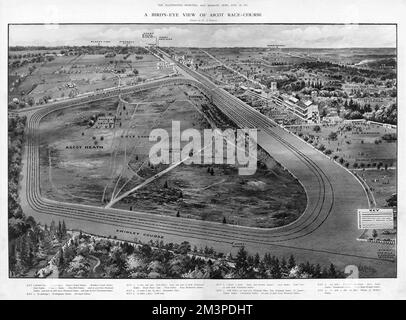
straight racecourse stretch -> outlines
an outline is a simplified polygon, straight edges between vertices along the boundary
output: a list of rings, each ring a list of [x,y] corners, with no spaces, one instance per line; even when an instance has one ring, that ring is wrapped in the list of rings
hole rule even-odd
[[[27,114],[26,145],[24,157],[24,172],[22,196],[23,210],[40,221],[47,222],[53,220],[64,219],[70,228],[77,228],[90,233],[106,236],[115,236],[120,239],[133,241],[136,237],[146,239],[158,236],[162,236],[164,241],[188,241],[193,244],[210,244],[220,251],[229,252],[235,243],[241,243],[252,253],[264,253],[269,252],[286,256],[293,254],[300,259],[307,259],[324,263],[332,262],[341,267],[351,264],[372,266],[383,277],[396,277],[396,263],[378,259],[376,244],[356,241],[361,232],[357,228],[357,208],[368,208],[368,201],[363,187],[350,172],[274,122],[224,90],[219,88],[208,79],[186,67],[178,65],[185,77],[172,78],[144,83],[140,85],[110,89],[99,93],[49,104],[41,107],[28,108],[20,112]],[[150,89],[155,87],[189,85],[198,89],[240,128],[258,128],[258,144],[302,183],[307,195],[307,207],[301,216],[291,224],[272,229],[254,228],[175,217],[163,216],[146,212],[130,211],[54,201],[41,196],[40,183],[39,141],[40,134],[39,127],[41,119],[48,114],[57,110],[74,107],[87,102],[109,98],[120,94]]]

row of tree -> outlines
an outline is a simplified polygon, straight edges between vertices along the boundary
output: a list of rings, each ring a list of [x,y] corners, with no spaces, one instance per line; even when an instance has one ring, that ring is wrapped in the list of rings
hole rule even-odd
[[[98,268],[98,276],[110,278],[204,278],[216,279],[233,278],[239,279],[252,278],[272,278],[276,279],[285,278],[337,278],[345,276],[332,264],[324,268],[320,264],[302,263],[297,263],[293,254],[287,259],[265,254],[262,258],[257,254],[253,256],[248,254],[245,248],[241,247],[235,257],[230,254],[226,256],[220,253],[216,253],[213,248],[191,248],[189,241],[178,244],[169,243],[165,244],[161,241],[135,244],[126,242],[119,242],[112,239],[96,239],[86,235],[82,235],[59,252],[58,259],[59,274],[65,277],[86,277],[93,276],[86,260],[96,257],[102,262]],[[70,263],[74,258],[75,264]]]
[[[306,62],[299,65],[299,67],[307,69],[312,72],[329,72],[336,75],[341,74],[345,75],[351,82],[356,82],[361,83],[366,82],[367,78],[378,79],[378,77],[382,81],[389,79],[396,79],[396,73],[392,70],[387,70],[365,69],[348,66],[325,61],[314,61],[310,62]]]
[[[22,154],[24,139],[24,133],[26,118],[17,116],[17,117],[8,117],[8,208],[9,230],[9,238],[12,240],[22,235],[29,227],[26,221],[26,218],[23,213],[20,205],[19,196],[19,189],[20,175],[22,164]]]
[[[24,59],[17,59],[9,62],[9,67],[13,68],[17,68],[25,65],[31,63],[40,63],[48,61],[48,62],[53,60],[56,58],[53,56],[38,56],[36,57]]]

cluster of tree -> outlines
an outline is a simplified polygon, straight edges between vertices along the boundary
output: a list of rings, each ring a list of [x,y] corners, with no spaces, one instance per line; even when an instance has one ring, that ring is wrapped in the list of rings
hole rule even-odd
[[[283,86],[283,89],[289,91],[296,91],[294,92],[300,91],[305,88],[306,84],[305,81],[301,80],[297,80],[299,81],[292,82],[287,84]]]
[[[104,56],[107,58],[111,58],[116,56],[116,53],[112,51],[111,52],[107,52]]]
[[[382,167],[386,170],[388,170],[389,165],[388,163],[378,162],[380,163],[375,162],[371,163],[366,163],[368,164],[355,162],[353,164],[354,169],[355,168],[363,168],[367,167],[368,168],[373,167],[378,169],[379,171]]]
[[[333,131],[328,135],[328,139],[333,141],[337,140],[338,134],[337,132]]]
[[[336,268],[332,263],[329,268],[325,267],[323,268],[318,264],[310,264],[309,262],[297,264],[293,255],[292,254],[286,262],[285,258],[280,259],[268,253],[264,255],[262,260],[258,254],[254,256],[249,255],[243,246],[238,252],[235,260],[235,269],[233,274],[233,278],[271,278],[275,279],[286,278],[340,278],[344,277],[344,274],[336,269]]]
[[[356,98],[365,98],[369,97],[374,98],[381,98],[390,97],[395,98],[397,95],[396,89],[384,90],[377,91],[373,92],[368,92],[368,90],[355,89],[351,89],[350,94],[352,96]]]
[[[352,99],[348,100],[345,100],[343,105],[345,109],[344,118],[347,119],[363,119],[365,113],[369,113],[373,110],[370,104],[367,104],[363,105]]]
[[[87,54],[92,55],[100,54],[104,55],[110,52],[113,52],[115,56],[115,54],[125,54],[123,55],[130,54],[147,54],[148,52],[145,48],[141,47],[124,46],[113,46],[115,47],[107,46],[84,46],[80,47],[72,47],[68,50],[79,51],[83,54]]]
[[[87,235],[82,235],[59,253],[60,261],[58,264],[60,273],[70,277],[89,276],[90,268],[84,262],[80,268],[76,263],[76,270],[68,263],[74,259],[81,262],[81,257],[97,257],[101,262],[98,272],[101,276],[109,278],[207,278],[215,279],[234,278],[276,278],[336,278],[345,276],[342,272],[337,271],[336,267],[332,264],[328,267],[322,268],[319,264],[313,265],[308,262],[297,264],[293,255],[287,261],[268,254],[261,258],[258,253],[251,257],[243,247],[239,249],[235,258],[230,255],[226,257],[221,253],[216,253],[213,248],[191,248],[190,243],[185,241],[180,244],[169,243],[165,244],[161,241],[135,244],[126,242],[119,242],[112,239],[95,239]]]
[[[277,88],[284,88],[288,86],[289,84],[294,83],[298,81],[297,77],[291,74],[288,74],[286,78],[276,80],[277,84]],[[268,78],[263,82],[267,87],[271,87],[271,82],[274,82],[275,80],[276,79]]]
[[[44,59],[45,56],[52,57],[50,54],[55,55],[59,53],[66,56],[78,56],[84,54],[94,55],[99,54],[103,55],[107,53],[112,51],[115,53],[123,54],[127,54],[131,53],[141,55],[149,53],[145,48],[141,47],[124,46],[117,46],[113,47],[109,46],[98,46],[93,45],[91,46],[72,46],[50,47],[16,47],[10,48],[10,52],[19,51],[29,51],[31,52],[9,54],[9,59],[20,59],[33,57],[38,58]],[[41,50],[43,52],[35,52]],[[46,60],[41,60],[40,62]]]
[[[29,52],[16,54],[11,55],[11,54],[7,57],[10,59],[19,59],[26,58],[39,57],[44,56],[48,54],[50,54],[50,52],[37,52],[31,51],[33,52]],[[56,54],[56,52],[51,53],[54,54]]]
[[[310,79],[307,83],[307,87],[315,89],[320,90],[323,88],[323,85],[321,81],[310,81]]]
[[[12,276],[22,276],[29,270],[37,265],[42,260],[47,259],[49,255],[55,254],[55,247],[60,245],[67,236],[67,229],[64,221],[59,222],[57,226],[53,220],[49,229],[47,225],[43,228],[38,225],[32,217],[28,217],[26,220],[28,227],[25,232],[18,237],[10,241],[9,262],[9,268]]]
[[[397,134],[395,133],[387,133],[382,136],[382,140],[388,141],[389,142],[393,142],[397,140]]]
[[[336,88],[333,89],[331,87],[326,89],[330,89],[328,90],[324,90],[325,88],[323,88],[324,89],[318,91],[317,94],[320,97],[333,97],[344,98],[348,98],[348,94],[346,92],[339,89],[336,90]],[[304,91],[303,93],[305,93]]]
[[[325,82],[322,89],[328,91],[330,91],[341,90],[342,86],[342,82],[340,81],[335,80],[332,80]]]
[[[343,96],[346,94],[341,91],[342,84],[341,81],[336,80],[328,81],[324,83],[321,81],[312,81],[308,80],[307,82],[303,80],[297,80],[297,78],[290,75],[288,79],[280,80],[278,82],[278,87],[282,88],[287,91],[295,91],[293,92],[301,91],[305,94],[310,94],[313,90],[320,91],[319,95],[324,96],[330,96],[337,92],[336,96]],[[269,81],[265,79],[263,83],[270,85]]]
[[[66,227],[64,222],[60,223],[56,226],[54,222],[51,225],[50,230],[40,228],[32,217],[26,217],[21,208],[18,194],[20,178],[22,155],[22,151],[24,140],[24,132],[26,121],[26,117],[10,117],[8,121],[8,221],[8,231],[10,248],[9,253],[9,265],[11,274],[15,276],[19,275],[25,272],[34,265],[52,249],[51,243],[55,239],[60,240],[66,236]]]
[[[347,78],[349,82],[358,83],[364,83],[365,81],[365,77],[361,76],[348,76],[348,78]]]
[[[21,99],[17,101],[12,101],[8,103],[8,110],[15,110],[24,108],[28,105],[32,105],[34,104],[34,100],[30,98],[28,100],[28,104],[22,96]],[[31,103],[33,104],[30,104]]]
[[[281,61],[277,61],[275,62],[271,62],[271,65],[276,66],[281,66],[286,65],[289,63],[287,62]]]
[[[22,155],[22,151],[24,140],[24,133],[26,117],[9,117],[8,122],[8,208],[9,230],[9,238],[14,239],[23,234],[29,227],[21,208],[18,194],[20,178]]]
[[[15,51],[31,51],[48,50],[57,50],[65,47],[51,46],[10,46],[10,52]]]
[[[308,69],[309,71],[312,70],[318,70],[316,69],[324,70],[336,68],[334,69],[338,70],[338,65],[330,62],[324,61],[306,61],[308,62],[304,62],[298,65],[298,68]]]
[[[343,80],[344,76],[342,74],[338,73],[334,73],[330,75],[330,78],[336,80]]]
[[[351,81],[356,82],[363,83],[366,78],[370,78],[375,79],[380,77],[380,80],[395,79],[397,74],[392,70],[366,69],[353,67],[349,66],[326,61],[312,61],[303,63],[298,66],[300,68],[304,68],[312,72],[328,72],[335,75],[337,77],[338,74],[342,74],[342,75],[347,77],[351,77]]]
[[[387,205],[390,207],[397,207],[397,195],[396,193],[392,195],[387,199],[386,198]]]
[[[350,101],[346,100],[345,100],[344,104],[344,108],[347,109],[349,109],[351,111],[358,111],[360,112],[364,110],[364,108],[361,108],[361,104],[360,104],[352,99],[348,100]]]
[[[52,96],[48,94],[49,95],[44,95],[43,97],[38,100],[38,102],[40,105],[48,103],[48,101],[52,99]]]
[[[365,116],[366,121],[367,120],[385,123],[397,125],[397,107],[396,103],[392,103],[392,104],[385,106],[383,105],[373,111],[369,114]]]
[[[300,137],[305,141],[311,144],[312,144],[319,150],[325,154],[329,156],[332,155],[333,151],[331,149],[327,149],[325,145],[321,144],[313,135],[303,135],[303,133],[299,132],[298,135]],[[337,138],[337,133],[335,132],[331,132],[328,137],[329,140],[336,140]],[[318,126],[314,126],[314,131],[318,132],[322,129]],[[337,160],[338,156],[334,155],[334,160]],[[345,161],[342,159],[343,160],[341,163]]]
[[[207,172],[211,174],[213,176],[214,175],[214,171],[213,167],[208,167],[207,170]]]
[[[133,53],[139,55],[147,54],[149,53],[148,50],[147,50],[143,47],[133,47],[132,50]]]
[[[9,63],[9,67],[14,68],[22,67],[23,66],[27,64],[34,63],[39,63],[48,61],[48,62],[53,60],[56,58],[53,56],[37,56],[30,59],[21,59],[23,60],[17,59],[10,62]]]

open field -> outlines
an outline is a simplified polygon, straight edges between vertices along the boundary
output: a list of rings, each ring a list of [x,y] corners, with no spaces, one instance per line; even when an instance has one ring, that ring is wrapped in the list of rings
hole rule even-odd
[[[311,143],[317,147],[324,146],[325,150],[330,150],[329,156],[334,157],[338,160],[343,159],[342,164],[348,163],[348,168],[365,167],[377,167],[380,163],[382,167],[386,165],[390,167],[396,166],[396,153],[397,145],[396,141],[385,141],[384,135],[392,134],[396,136],[396,130],[372,124],[336,124],[338,125],[302,126],[295,126],[289,127],[289,130]],[[331,136],[332,132],[334,136]]]
[[[120,98],[114,98],[52,113],[41,121],[41,145],[40,149],[41,169],[41,191],[44,196],[54,200],[101,206],[131,190],[163,170],[168,168],[168,164],[150,165],[148,154],[153,142],[149,141],[150,132],[154,128],[165,129],[169,134],[169,141],[173,140],[172,121],[180,121],[180,131],[191,128],[200,130],[210,128],[210,122],[224,128],[225,124],[216,114],[216,110],[208,107],[202,108],[202,104],[209,103],[203,98],[189,100],[190,95],[198,96],[196,89],[181,87],[166,87],[130,94]],[[138,210],[174,216],[178,213],[183,217],[220,222],[226,219],[226,223],[260,227],[273,227],[287,224],[297,219],[306,207],[306,197],[303,186],[268,155],[261,151],[259,166],[255,175],[244,177],[238,175],[237,167],[229,165],[180,165],[118,202],[114,207],[129,210]],[[99,122],[106,117],[113,120],[107,127]],[[223,144],[224,158],[227,144]],[[182,141],[181,148],[188,142]]]
[[[226,165],[199,166],[195,165],[181,165],[164,176],[126,198],[117,204],[117,208],[144,208],[151,211],[157,211],[167,215],[175,216],[178,212],[181,217],[220,222],[225,218],[227,223],[249,226],[269,228],[286,224],[295,220],[304,210],[306,203],[306,197],[301,186],[291,178],[290,174],[283,170],[278,164],[273,163],[273,167],[259,168],[255,175],[247,177],[238,177],[237,169]],[[214,176],[207,172],[209,167],[214,169]],[[268,166],[272,165],[270,160]]]
[[[295,49],[291,51],[303,52],[307,53],[312,52],[309,54],[313,57],[317,57],[323,59],[327,59],[333,62],[340,63],[346,63],[356,65],[361,63],[361,65],[363,61],[376,61],[383,60],[389,58],[395,58],[396,54],[395,50],[391,48],[367,48],[369,49],[361,48],[339,48],[335,49],[315,49],[307,50]]]
[[[388,207],[386,200],[395,193],[397,192],[397,171],[393,169],[385,170],[383,168],[380,170],[373,169],[369,170],[358,170],[358,175],[360,175],[369,186],[374,195],[378,208]]]
[[[132,84],[145,80],[168,75],[174,71],[171,69],[157,69],[157,58],[151,55],[131,55],[128,57],[120,53],[113,57],[107,57],[102,54],[83,54],[76,56],[56,56],[50,61],[37,62],[27,63],[16,68],[11,69],[9,73],[9,100],[16,98],[20,100],[29,101],[31,98],[35,104],[39,104],[44,103],[44,99],[55,99],[74,96],[83,93],[90,92],[119,85]]]

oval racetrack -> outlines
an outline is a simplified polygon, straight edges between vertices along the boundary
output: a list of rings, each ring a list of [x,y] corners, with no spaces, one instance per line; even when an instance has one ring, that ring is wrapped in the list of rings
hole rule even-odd
[[[244,244],[249,251],[263,253],[268,252],[285,256],[293,254],[300,259],[323,263],[332,262],[340,266],[351,264],[363,264],[374,267],[381,277],[392,277],[396,275],[396,263],[378,259],[376,245],[358,242],[356,238],[361,234],[361,230],[357,230],[356,208],[368,208],[368,202],[363,188],[350,172],[286,130],[280,127],[271,120],[230,94],[214,85],[207,79],[195,72],[185,70],[194,78],[175,78],[156,81],[135,86],[111,90],[89,96],[27,109],[26,150],[24,157],[25,171],[23,183],[22,202],[24,211],[40,221],[65,220],[69,227],[79,228],[86,232],[107,236],[111,235],[124,240],[134,240],[134,233],[141,237],[146,235],[161,235],[165,240],[175,242],[188,241],[195,244],[206,244],[214,246],[216,250],[228,252],[236,242]],[[298,179],[306,191],[308,201],[306,209],[298,219],[289,225],[271,229],[253,228],[181,218],[164,216],[154,213],[121,210],[54,201],[43,197],[40,190],[39,125],[42,118],[51,112],[118,95],[122,93],[174,85],[190,85],[195,87],[211,99],[218,108],[241,128],[258,128],[258,144]]]

